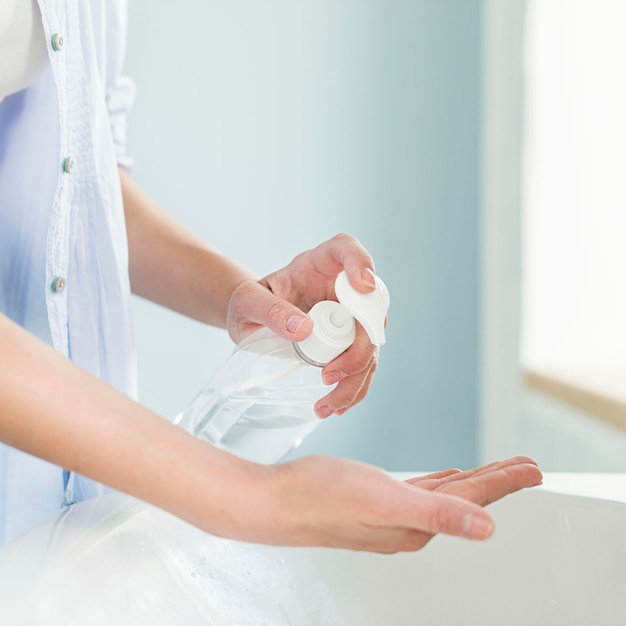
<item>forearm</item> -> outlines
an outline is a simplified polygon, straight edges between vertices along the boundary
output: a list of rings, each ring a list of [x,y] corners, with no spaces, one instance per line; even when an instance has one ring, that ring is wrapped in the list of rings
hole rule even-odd
[[[211,247],[168,214],[135,183],[126,171],[120,168],[120,178],[122,187],[129,245],[129,257],[131,286],[134,293],[200,321],[225,328],[230,297],[236,286],[249,279],[258,280],[257,275],[232,261]]]
[[[82,370],[0,314],[0,441],[77,472],[165,509],[210,532],[224,536],[250,537],[255,529],[246,526],[251,511],[261,519],[266,513],[271,526],[271,469],[247,463],[196,439]]]
[[[482,540],[492,533],[492,521],[472,500],[486,504],[520,488],[540,483],[541,475],[535,464],[522,457],[469,472],[444,473],[452,483],[448,483],[438,474],[423,483],[426,489],[399,483],[380,470],[359,463],[326,457],[309,457],[277,466],[261,466],[236,458],[189,435],[82,370],[0,314],[0,441],[72,470],[158,506],[213,534],[247,541],[287,545],[316,545],[388,552],[420,549],[438,531]],[[440,487],[449,493],[434,493]]]

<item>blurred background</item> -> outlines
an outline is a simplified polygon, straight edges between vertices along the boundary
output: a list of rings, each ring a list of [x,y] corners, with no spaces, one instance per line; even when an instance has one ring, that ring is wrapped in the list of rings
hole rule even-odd
[[[584,157],[593,152],[592,164],[617,139],[613,133],[602,146],[595,127],[588,128],[589,150],[573,139],[590,118],[605,119],[604,100],[611,100],[617,118],[623,86],[606,64],[618,51],[617,0],[558,2],[480,0],[267,0],[181,0],[175,4],[133,0],[129,3],[129,37],[126,71],[137,83],[138,93],[129,128],[129,151],[135,161],[133,175],[160,204],[217,248],[263,275],[288,263],[292,257],[341,231],[353,233],[370,250],[391,294],[388,331],[373,389],[361,404],[343,416],[326,420],[295,454],[318,452],[364,460],[395,471],[464,467],[516,453],[534,454],[545,469],[568,471],[626,471],[626,403],[621,397],[622,351],[589,349],[600,327],[606,345],[621,346],[619,277],[625,270],[613,253],[605,254],[611,273],[584,261],[597,258],[585,238],[601,204],[614,219],[592,241],[602,250],[618,251],[624,211],[615,174],[624,163],[624,140],[607,158],[613,164],[607,179],[595,180]],[[181,412],[231,352],[232,344],[224,331],[208,328],[139,299],[135,301],[140,400],[168,419]],[[605,41],[606,82],[585,82],[595,64],[587,55],[596,40]],[[571,181],[588,179],[603,190],[611,180],[618,189],[601,197],[572,188]],[[563,320],[590,300],[596,304],[565,331]],[[562,227],[589,209],[580,229]],[[583,291],[571,268],[583,274],[590,291]],[[585,108],[588,92],[597,94],[597,108]],[[606,276],[606,289],[595,288],[597,273]],[[583,392],[597,404],[571,401]],[[573,100],[584,103],[577,112],[566,106]],[[608,329],[605,311],[610,310],[614,325]],[[625,127],[605,122],[614,134]]]

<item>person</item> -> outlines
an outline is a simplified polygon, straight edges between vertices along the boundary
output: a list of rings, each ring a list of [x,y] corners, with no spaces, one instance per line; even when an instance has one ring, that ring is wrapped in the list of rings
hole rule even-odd
[[[314,545],[391,552],[420,549],[438,531],[480,540],[492,534],[493,522],[483,506],[513,491],[539,483],[542,475],[533,460],[522,456],[468,471],[450,470],[400,483],[379,468],[343,459],[315,455],[269,467],[251,463],[205,444],[136,402],[130,300],[132,292],[208,324],[226,328],[235,342],[261,325],[297,342],[312,331],[307,312],[317,300],[334,298],[333,279],[344,268],[355,290],[372,291],[374,266],[370,255],[356,239],[343,233],[299,255],[285,267],[262,278],[219,253],[169,216],[132,179],[125,150],[126,118],[133,99],[133,84],[121,72],[126,31],[124,0],[5,0],[0,13],[0,385],[0,543],[5,543],[60,508],[103,492],[103,484],[159,506],[211,533],[247,541],[287,545]],[[314,407],[320,418],[346,411],[368,394],[378,355],[361,328],[354,345],[322,370],[325,383],[336,384]]]

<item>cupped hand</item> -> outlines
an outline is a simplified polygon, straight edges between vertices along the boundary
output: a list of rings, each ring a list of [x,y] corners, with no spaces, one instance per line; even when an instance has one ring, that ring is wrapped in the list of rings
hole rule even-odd
[[[318,302],[324,300],[336,300],[334,285],[337,274],[345,270],[351,285],[361,293],[370,293],[375,287],[373,259],[356,238],[345,234],[341,234],[295,257],[290,264],[258,281],[246,281],[237,287],[230,298],[227,324],[230,335],[237,342],[261,326],[267,326],[280,336],[291,341],[301,341],[311,333],[313,323],[306,313]],[[322,369],[323,381],[329,385],[338,383],[332,391],[315,403],[315,410],[318,416],[323,418],[335,413],[341,414],[364,398],[370,388],[378,359],[378,349],[372,344],[363,328],[358,323],[356,339],[350,348]]]
[[[473,539],[487,539],[494,530],[493,520],[482,507],[518,490],[541,484],[542,475],[534,459],[522,456],[486,465],[469,471],[451,470],[414,478],[402,483],[375,467],[341,459],[316,456],[301,459],[275,467],[283,476],[281,524],[288,526],[279,530],[283,539],[288,536],[296,545],[319,545],[387,553],[422,549],[438,532]]]

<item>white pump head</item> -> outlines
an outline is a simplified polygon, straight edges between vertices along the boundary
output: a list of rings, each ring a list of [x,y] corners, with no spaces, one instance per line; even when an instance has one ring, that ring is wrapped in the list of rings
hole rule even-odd
[[[355,322],[353,318],[337,301],[321,301],[314,305],[309,312],[309,317],[313,320],[314,324],[311,334],[304,340],[293,344],[299,356],[309,363],[318,366],[324,366],[343,352],[353,343],[356,336]]]
[[[335,284],[335,290],[337,298],[343,307],[361,324],[368,334],[371,342],[378,347],[385,343],[385,319],[390,303],[390,297],[386,286],[379,277],[375,275],[376,287],[372,292],[364,294],[357,291],[351,286],[345,272],[341,272],[337,277]]]
[[[349,283],[345,272],[341,272],[336,279],[335,289],[339,302],[331,301],[321,301],[308,312],[314,323],[313,332],[304,340],[294,344],[297,353],[307,362],[320,366],[327,364],[348,348],[354,341],[356,335],[354,317],[358,320],[368,334],[373,344],[379,346],[385,343],[385,318],[389,305],[389,293],[382,280],[376,277],[376,288],[372,293],[362,294],[356,291]]]

